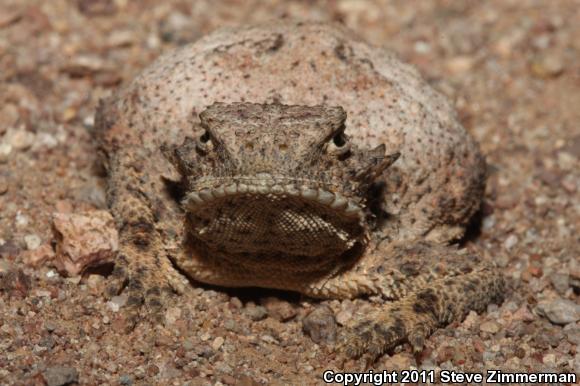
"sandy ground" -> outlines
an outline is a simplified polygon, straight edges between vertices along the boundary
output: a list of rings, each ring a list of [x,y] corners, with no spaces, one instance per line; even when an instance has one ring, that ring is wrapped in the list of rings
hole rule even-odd
[[[483,210],[464,243],[497,260],[510,280],[510,292],[502,306],[491,305],[485,315],[470,314],[465,321],[435,332],[421,356],[413,356],[408,346],[401,346],[372,365],[373,370],[409,369],[475,371],[491,369],[580,373],[580,191],[580,1],[569,0],[421,1],[200,1],[60,0],[42,1],[0,0],[0,384],[35,385],[106,385],[197,385],[320,384],[324,369],[364,369],[363,361],[346,360],[334,353],[332,345],[316,344],[302,330],[304,316],[321,303],[279,292],[195,288],[168,311],[163,324],[142,327],[128,335],[123,332],[118,304],[104,302],[100,294],[108,278],[97,272],[79,277],[64,278],[49,263],[34,267],[25,262],[51,252],[55,241],[51,226],[53,212],[73,213],[106,208],[102,172],[95,166],[96,154],[90,135],[96,103],[124,81],[128,81],[158,55],[220,27],[284,17],[341,21],[370,42],[394,50],[405,60],[416,65],[432,85],[453,99],[463,124],[478,139],[491,167]],[[341,321],[349,318],[364,302],[326,302]]]

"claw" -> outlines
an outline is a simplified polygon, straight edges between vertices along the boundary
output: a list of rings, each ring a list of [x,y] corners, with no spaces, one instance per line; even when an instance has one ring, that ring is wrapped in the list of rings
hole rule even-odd
[[[411,331],[408,337],[408,340],[413,349],[413,353],[417,354],[423,351],[424,347],[425,341],[430,334],[430,329],[423,325],[419,325]]]
[[[108,278],[109,282],[104,291],[104,295],[107,300],[110,300],[112,297],[120,295],[127,285],[129,280],[126,269],[124,260],[119,259],[118,263],[116,263],[112,273]]]
[[[183,293],[185,289],[184,279],[176,272],[171,272],[146,269],[142,266],[131,266],[127,264],[128,259],[121,257],[117,262],[113,272],[109,277],[109,282],[103,294],[109,301],[112,297],[125,293],[127,297],[127,303],[121,310],[125,320],[124,330],[127,334],[135,329],[138,324],[144,321],[154,324],[163,323],[165,310],[173,303],[175,295]]]
[[[395,302],[383,309],[366,316],[364,320],[348,331],[339,349],[346,352],[349,357],[358,358],[365,354],[370,355],[374,360],[406,340],[410,343],[415,352],[423,351],[424,343],[431,331],[430,325],[436,322],[427,314],[421,315],[413,313],[412,308],[407,305],[403,306],[402,302]]]

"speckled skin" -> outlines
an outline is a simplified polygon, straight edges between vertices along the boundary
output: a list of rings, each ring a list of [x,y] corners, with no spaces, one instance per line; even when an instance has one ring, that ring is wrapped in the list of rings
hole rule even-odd
[[[126,284],[131,305],[140,305],[145,298],[149,309],[160,309],[173,291],[184,291],[184,281],[169,264],[171,258],[194,279],[220,284],[232,284],[220,277],[234,274],[231,269],[218,270],[208,279],[207,272],[212,266],[199,267],[196,252],[185,247],[185,213],[170,188],[183,177],[162,153],[161,148],[180,145],[187,137],[197,138],[204,134],[197,115],[214,102],[243,102],[341,106],[347,112],[346,133],[360,148],[370,149],[384,143],[387,154],[400,153],[400,157],[372,186],[378,199],[373,218],[369,219],[370,241],[350,269],[330,272],[323,279],[299,286],[281,277],[277,285],[262,285],[295,290],[319,298],[349,298],[374,294],[395,301],[377,309],[377,314],[358,318],[346,335],[344,346],[351,355],[367,352],[378,355],[406,338],[418,351],[429,333],[438,326],[463,317],[470,310],[483,310],[488,303],[500,299],[504,284],[500,273],[492,266],[443,245],[462,236],[466,223],[479,206],[483,190],[485,164],[476,144],[458,122],[449,102],[425,83],[414,69],[402,63],[387,51],[367,45],[339,26],[311,23],[277,22],[270,25],[220,30],[196,42],[161,57],[133,81],[100,106],[96,119],[97,136],[104,152],[109,175],[109,203],[119,226],[121,248],[110,294],[118,293]],[[249,280],[247,285],[261,285]]]

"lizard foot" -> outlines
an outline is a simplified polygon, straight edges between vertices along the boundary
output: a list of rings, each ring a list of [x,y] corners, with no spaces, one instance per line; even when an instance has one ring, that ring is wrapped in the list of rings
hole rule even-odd
[[[422,351],[426,339],[438,324],[432,314],[426,313],[420,313],[416,311],[413,303],[409,301],[399,301],[391,304],[384,308],[364,317],[358,324],[348,329],[341,342],[339,350],[344,351],[350,357],[359,357],[367,353],[374,359],[386,352],[393,349],[398,345],[406,341],[410,343],[416,353]]]
[[[355,357],[368,353],[375,358],[392,349],[401,343],[406,342],[410,343],[415,353],[422,351],[426,339],[435,329],[446,325],[452,322],[461,320],[472,310],[478,312],[485,310],[486,306],[491,303],[501,303],[505,294],[505,281],[499,270],[491,264],[479,264],[477,268],[460,275],[437,279],[423,287],[411,292],[399,300],[383,305],[380,309],[359,319],[358,323],[348,330],[339,348],[350,356]]]
[[[176,296],[184,293],[185,289],[184,279],[171,266],[169,262],[165,260],[165,267],[153,269],[149,264],[141,264],[150,261],[157,261],[161,259],[147,259],[141,253],[138,259],[128,258],[126,253],[120,253],[117,259],[104,294],[107,300],[124,293],[127,297],[127,303],[121,310],[126,321],[126,331],[132,331],[138,323],[143,320],[156,324],[162,323],[165,311],[174,304]]]

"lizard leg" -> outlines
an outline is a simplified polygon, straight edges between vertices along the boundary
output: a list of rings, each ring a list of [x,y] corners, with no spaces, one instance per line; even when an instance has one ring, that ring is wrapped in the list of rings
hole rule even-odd
[[[366,352],[376,357],[404,341],[408,341],[416,352],[420,352],[423,348],[425,340],[436,328],[444,326],[456,320],[461,320],[472,310],[479,312],[483,311],[489,303],[496,302],[502,298],[505,285],[500,271],[491,266],[485,266],[466,274],[453,277],[439,279],[399,300],[385,305],[369,315],[365,316],[347,331],[342,348],[351,356],[359,356]]]
[[[134,325],[141,316],[147,315],[156,321],[160,319],[161,313],[171,302],[174,295],[183,292],[185,285],[184,279],[173,267],[166,254],[164,242],[155,213],[155,209],[150,196],[137,187],[145,185],[138,179],[144,176],[125,172],[130,168],[125,165],[122,178],[116,179],[113,171],[110,178],[114,179],[109,192],[109,198],[112,203],[111,209],[117,221],[120,237],[120,246],[113,272],[106,290],[105,296],[110,298],[125,291],[128,297],[126,311],[130,323]]]
[[[449,247],[425,243],[418,243],[410,245],[395,245],[361,262],[355,270],[327,281],[321,286],[315,286],[310,290],[317,296],[347,298],[363,295],[379,295],[385,300],[390,300],[372,313],[354,319],[343,338],[339,348],[351,356],[359,356],[367,352],[376,357],[406,341],[410,343],[415,351],[421,351],[426,338],[437,328],[463,318],[470,311],[482,312],[489,303],[501,301],[504,294],[505,282],[500,270],[493,265],[465,252]]]

